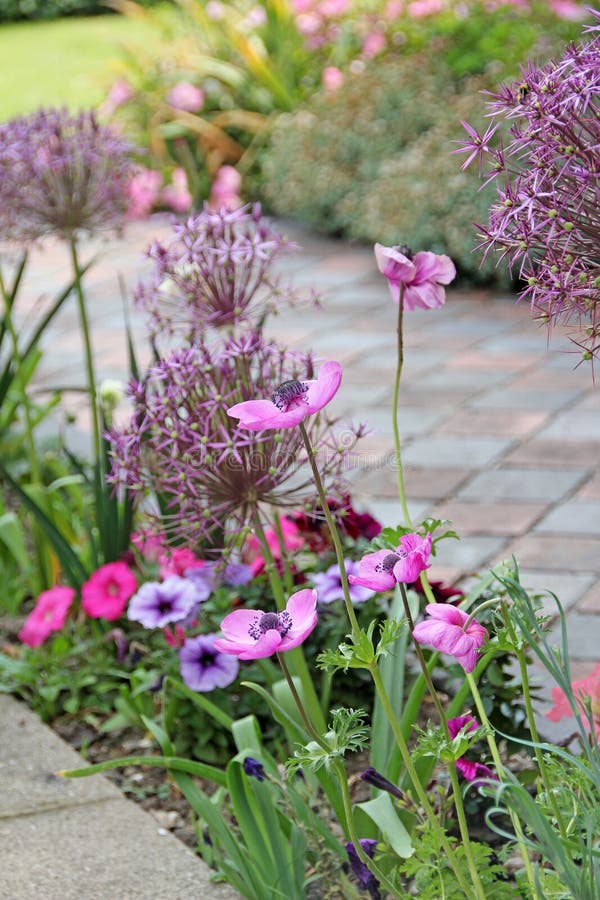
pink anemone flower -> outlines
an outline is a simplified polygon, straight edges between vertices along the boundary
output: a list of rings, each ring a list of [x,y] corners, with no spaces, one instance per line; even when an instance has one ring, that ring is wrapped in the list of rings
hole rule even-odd
[[[281,612],[263,612],[258,610],[240,609],[229,614],[220,624],[224,637],[214,640],[214,647],[221,652],[234,655],[243,660],[259,659],[292,649],[301,644],[317,625],[317,594],[315,590],[305,589],[293,594],[289,599],[285,610]]]
[[[410,584],[416,581],[422,571],[429,567],[428,562],[431,550],[432,536],[428,533],[424,538],[414,532],[402,536],[400,545],[393,551],[385,549],[364,555],[359,564],[358,575],[349,575],[350,584],[360,585],[378,592],[390,590],[398,583]]]
[[[58,585],[40,593],[36,605],[25,621],[23,626],[18,634],[19,640],[31,647],[36,647],[42,644],[52,632],[60,630],[64,626],[68,612],[76,592],[72,587]]]
[[[476,762],[460,757],[455,763],[457,769],[467,781],[498,780],[497,777],[489,767],[481,763]],[[454,739],[465,726],[467,726],[467,733],[478,730],[479,724],[473,716],[469,715],[448,719],[447,725],[450,738]]]
[[[445,301],[445,293],[444,286],[450,283],[456,276],[456,269],[451,259],[445,255],[437,255],[428,251],[420,251],[415,254],[405,245],[389,247],[376,243],[374,250],[379,271],[387,278],[394,303],[399,303],[402,285],[404,285],[403,306],[404,311],[411,311],[417,308],[430,309],[441,307]]]
[[[283,383],[274,392],[271,399],[251,400],[239,403],[228,409],[228,415],[239,420],[239,427],[252,431],[259,431],[269,429],[290,428],[296,426],[306,417],[318,411],[328,404],[337,392],[341,383],[342,371],[339,363],[331,361],[321,365],[317,379],[304,381],[289,380]]]
[[[475,667],[479,650],[487,638],[487,630],[473,619],[465,626],[469,618],[465,612],[451,605],[435,603],[426,605],[426,610],[430,618],[417,624],[413,631],[413,638],[421,643],[430,645],[439,651],[454,657],[467,673],[472,672]]]
[[[600,663],[587,678],[573,681],[571,685],[577,705],[582,713],[582,719],[586,728],[591,731],[592,726],[588,719],[585,698],[590,698],[594,731],[600,741]],[[558,687],[554,687],[551,694],[555,705],[544,715],[552,721],[557,722],[566,717],[573,717],[574,713],[570,703],[564,691]]]

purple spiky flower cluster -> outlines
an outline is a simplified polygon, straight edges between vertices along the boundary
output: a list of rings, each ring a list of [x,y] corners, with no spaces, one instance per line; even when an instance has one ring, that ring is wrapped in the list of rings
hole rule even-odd
[[[598,23],[584,30],[592,37],[567,47],[562,57],[539,68],[530,62],[523,68],[521,81],[502,87],[489,102],[492,123],[483,135],[464,122],[469,138],[458,152],[469,152],[463,168],[477,158],[486,182],[497,181],[497,202],[491,207],[488,226],[479,226],[484,253],[497,252],[526,284],[519,298],[528,299],[533,313],[551,328],[556,325],[567,326],[568,333],[584,360],[596,360],[600,351],[600,12],[592,12]],[[508,120],[510,140],[506,145],[496,134]]]
[[[126,189],[131,173],[131,145],[107,127],[99,124],[95,112],[90,110],[72,116],[66,109],[43,109],[32,114],[16,118],[0,126],[0,239],[28,243],[50,234],[69,240],[81,232],[94,233],[100,230],[117,228],[122,224],[128,203]]]
[[[292,506],[315,499],[314,483],[305,461],[302,438],[298,429],[252,432],[238,426],[237,420],[227,415],[227,408],[257,396],[269,396],[282,382],[313,377],[313,357],[269,343],[254,331],[241,337],[201,343],[177,351],[154,366],[142,383],[132,383],[130,393],[135,408],[129,426],[111,433],[113,481],[137,494],[153,525],[176,540],[214,545],[219,551],[227,548],[228,536],[237,536],[263,505]],[[336,496],[344,461],[351,447],[338,446],[330,420],[323,415],[311,417],[308,428],[328,490]],[[161,500],[162,513],[152,511],[150,497]]]
[[[202,213],[191,216],[186,222],[173,225],[173,240],[166,246],[158,242],[153,243],[148,253],[155,266],[151,279],[138,287],[136,299],[149,315],[152,336],[176,335],[192,343],[201,338],[207,327],[231,326],[250,320],[257,322],[284,297],[290,300],[292,292],[285,290],[271,270],[275,259],[286,249],[293,246],[269,226],[263,218],[260,205],[256,204],[231,211],[205,209]]]

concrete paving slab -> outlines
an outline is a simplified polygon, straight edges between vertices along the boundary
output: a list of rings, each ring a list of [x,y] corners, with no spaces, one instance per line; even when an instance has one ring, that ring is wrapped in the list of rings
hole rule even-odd
[[[535,526],[535,531],[541,533],[556,533],[590,535],[600,536],[600,502],[576,500],[572,500],[562,504],[550,512]]]
[[[6,695],[0,695],[0,793],[3,798],[0,814],[0,857],[2,861],[0,900],[144,900],[190,900],[195,897],[210,900],[234,900],[238,895],[227,886],[212,885],[210,870],[189,848],[159,826],[152,817],[122,795],[107,779],[98,775],[83,779],[67,779],[54,775],[57,770],[84,766],[85,762],[23,704]]]
[[[557,501],[573,490],[586,479],[587,473],[583,470],[564,471],[560,469],[548,468],[527,469],[514,467],[488,470],[478,473],[457,492],[460,498],[485,501],[495,499],[522,501],[541,501],[552,502]]]

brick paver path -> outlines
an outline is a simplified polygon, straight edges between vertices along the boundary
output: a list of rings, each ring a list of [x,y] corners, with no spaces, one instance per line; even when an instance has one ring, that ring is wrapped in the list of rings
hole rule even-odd
[[[463,540],[444,542],[430,575],[452,581],[463,580],[514,553],[520,562],[523,580],[529,587],[554,589],[569,611],[571,652],[576,676],[585,676],[600,659],[600,393],[587,368],[572,369],[576,360],[559,335],[548,350],[545,333],[530,318],[529,309],[509,296],[451,288],[444,309],[406,315],[406,347],[400,415],[407,489],[414,517],[433,514],[452,519]],[[313,286],[323,293],[323,308],[288,310],[272,320],[267,333],[344,364],[344,384],[336,400],[337,411],[372,428],[349,472],[355,498],[392,525],[401,519],[395,491],[390,413],[395,359],[395,311],[384,279],[378,274],[371,249],[325,239],[282,222],[281,229],[305,248],[282,262],[282,271],[297,285]],[[98,377],[127,377],[122,307],[117,275],[121,273],[129,294],[149,264],[141,257],[151,238],[169,236],[168,219],[159,217],[130,225],[124,239],[106,242],[100,261],[86,278]],[[69,301],[47,337],[39,382],[44,385],[84,386],[76,305]],[[26,309],[65,283],[69,273],[67,253],[54,243],[33,258],[21,309]],[[67,393],[63,402],[78,415],[77,426],[66,429],[73,446],[85,446],[87,427],[82,395]],[[133,320],[141,358],[146,358],[142,317],[134,313]]]

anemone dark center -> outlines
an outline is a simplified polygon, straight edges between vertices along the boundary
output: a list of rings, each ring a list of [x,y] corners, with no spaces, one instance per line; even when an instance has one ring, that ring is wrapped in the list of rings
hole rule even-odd
[[[375,568],[376,572],[382,572],[391,573],[396,563],[401,559],[401,555],[395,552],[391,552],[385,556],[382,561],[377,564]]]
[[[414,252],[407,244],[401,243],[403,244],[396,245],[393,249],[399,252],[403,255],[410,260],[414,260]]]
[[[303,396],[308,390],[308,384],[294,380],[289,380],[281,384],[272,394],[272,401],[277,408],[281,411],[287,411],[292,404],[299,399],[304,399]]]
[[[257,641],[269,630],[277,630],[283,639],[292,626],[292,620],[290,614],[286,611],[279,613],[270,612],[268,613],[263,613],[252,621],[248,629],[249,635]]]

